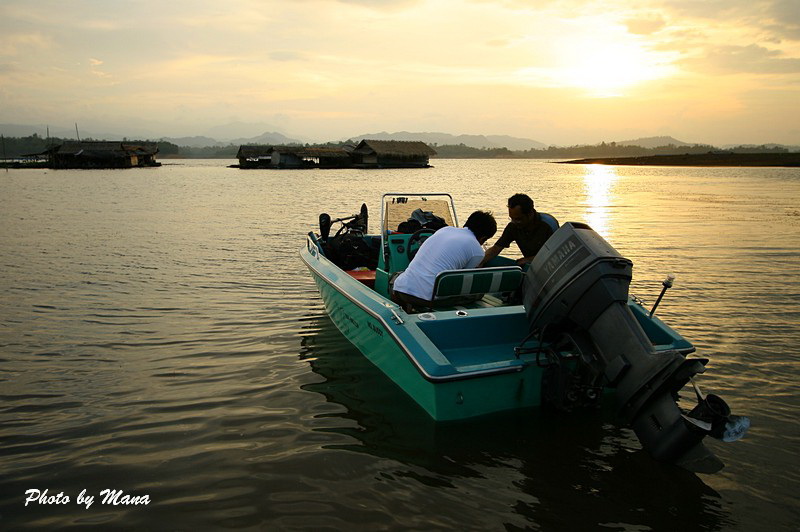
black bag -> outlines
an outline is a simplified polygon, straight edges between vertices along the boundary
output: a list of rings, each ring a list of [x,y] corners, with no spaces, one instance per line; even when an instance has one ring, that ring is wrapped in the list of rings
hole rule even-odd
[[[351,270],[360,267],[366,267],[374,270],[377,266],[377,255],[364,240],[363,236],[359,233],[350,233],[345,231],[331,238],[327,244],[325,250],[326,256],[339,267],[344,270]]]
[[[411,218],[406,221],[402,222],[398,225],[397,232],[408,234],[413,234],[418,230],[422,228],[422,224],[416,219]]]
[[[447,226],[447,224],[442,217],[434,216],[433,219],[424,224],[423,227],[428,229],[437,230],[443,227]]]

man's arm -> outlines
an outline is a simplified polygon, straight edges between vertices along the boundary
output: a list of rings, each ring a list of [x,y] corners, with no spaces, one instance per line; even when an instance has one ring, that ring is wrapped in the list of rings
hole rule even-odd
[[[499,255],[499,254],[504,248],[499,246],[496,244],[486,250],[485,254],[483,259],[477,267],[483,267],[486,263],[490,261],[494,258]]]
[[[487,263],[497,256],[515,240],[513,232],[513,228],[512,224],[508,224],[503,231],[500,238],[496,242],[496,243],[485,251],[484,258],[479,265],[479,267],[483,267]]]

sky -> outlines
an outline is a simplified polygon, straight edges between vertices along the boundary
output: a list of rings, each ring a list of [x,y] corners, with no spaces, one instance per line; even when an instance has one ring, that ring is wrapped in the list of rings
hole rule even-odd
[[[344,139],[367,133],[404,131],[517,136],[559,146],[667,135],[683,141],[718,145],[778,143],[800,145],[800,0],[551,0],[339,0],[229,1],[0,0],[0,123],[49,125],[154,137],[207,135],[250,136],[273,130],[311,143]]]

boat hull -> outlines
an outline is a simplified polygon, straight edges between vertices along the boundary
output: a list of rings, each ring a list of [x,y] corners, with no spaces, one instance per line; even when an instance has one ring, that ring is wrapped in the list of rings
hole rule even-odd
[[[409,314],[375,290],[360,282],[325,257],[314,235],[309,233],[307,244],[300,253],[317,286],[327,312],[334,324],[361,353],[395,383],[436,421],[468,419],[513,410],[534,408],[541,405],[544,365],[540,365],[534,348],[517,356],[513,348],[523,343],[529,329],[523,305],[461,310],[452,309],[421,314]],[[650,317],[641,304],[632,299],[628,305],[657,351],[675,350],[685,355],[694,351],[694,347],[656,317]],[[530,340],[524,345],[536,348],[536,340]],[[572,353],[561,353],[560,356],[570,357]]]

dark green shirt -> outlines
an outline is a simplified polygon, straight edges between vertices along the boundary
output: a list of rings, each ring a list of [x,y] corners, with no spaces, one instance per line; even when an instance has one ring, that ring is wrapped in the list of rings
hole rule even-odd
[[[525,257],[533,257],[538,252],[545,242],[553,233],[552,227],[541,219],[541,215],[537,212],[532,223],[528,224],[524,224],[509,223],[504,230],[501,236],[497,241],[495,245],[504,248],[509,247],[512,242],[516,242],[524,258]]]

